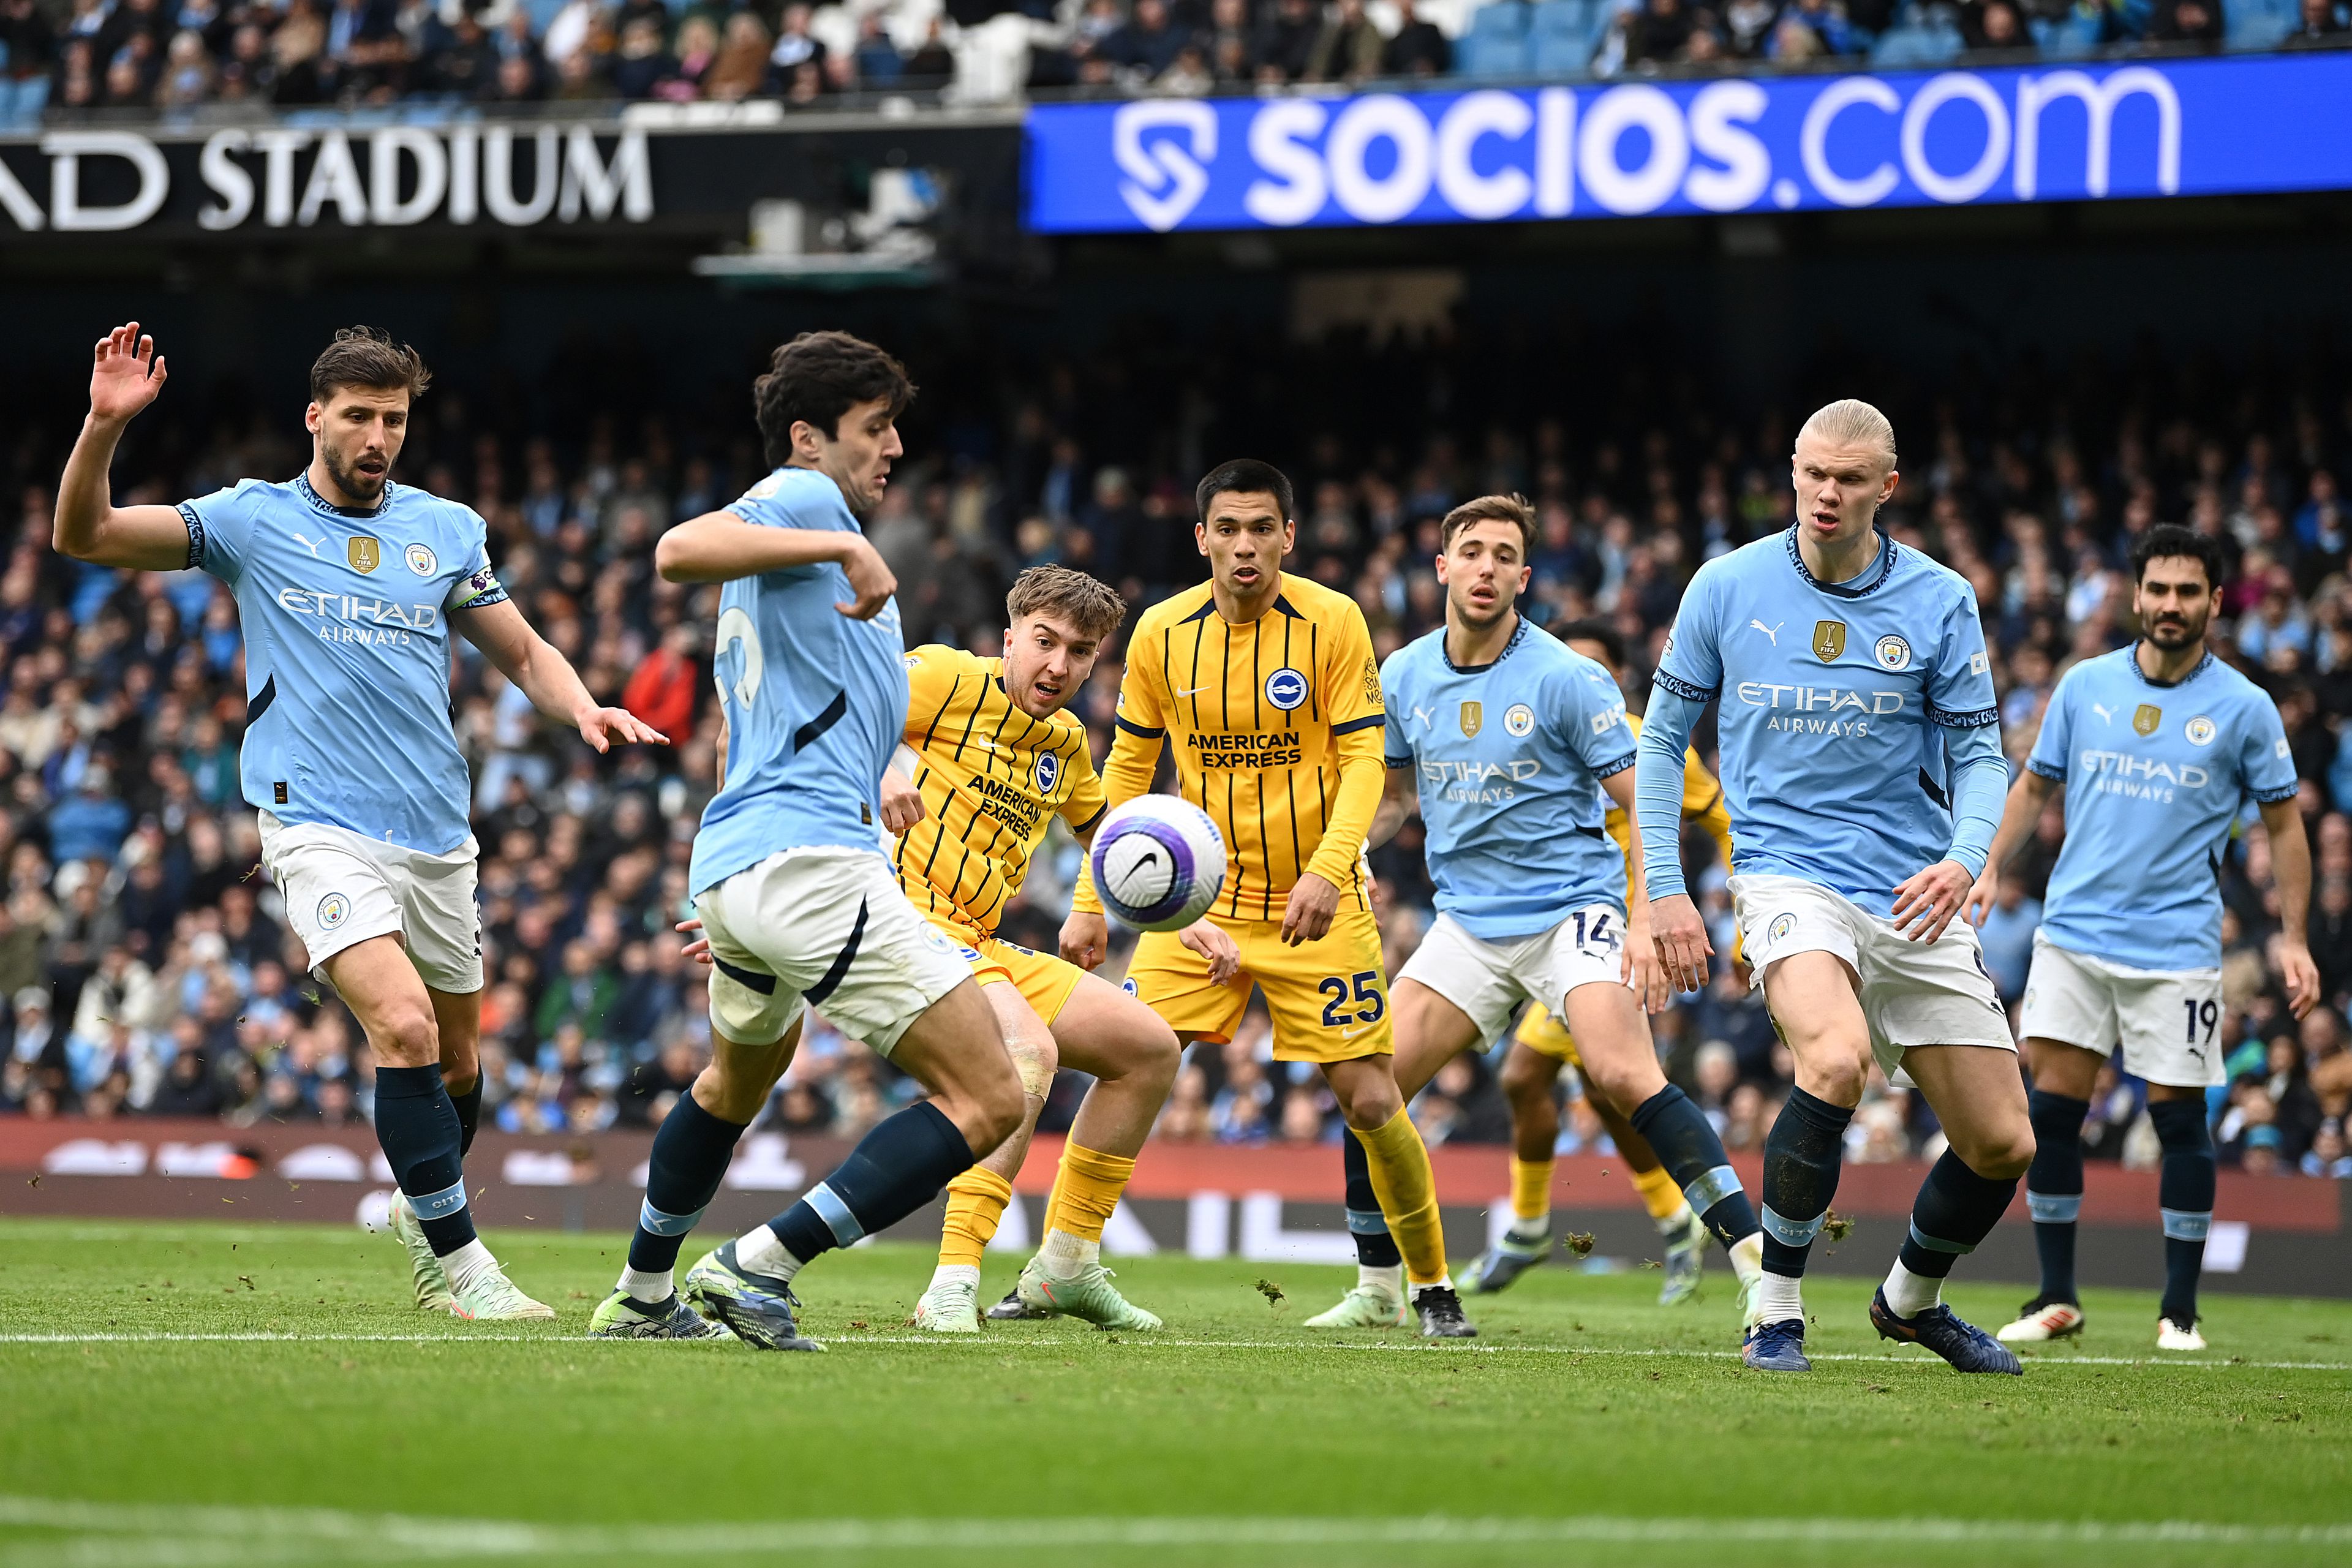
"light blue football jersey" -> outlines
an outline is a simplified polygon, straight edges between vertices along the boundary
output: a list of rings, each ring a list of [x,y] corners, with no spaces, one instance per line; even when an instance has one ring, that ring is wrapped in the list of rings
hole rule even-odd
[[[1720,696],[1717,727],[1720,768],[1740,873],[1792,876],[1827,887],[1882,918],[1891,913],[1895,886],[1948,855],[1954,835],[1946,738],[1948,731],[1997,725],[1998,710],[1974,591],[1960,575],[1881,535],[1878,555],[1855,579],[1835,584],[1816,580],[1802,562],[1793,528],[1706,563],[1690,581],[1654,679],[1659,688],[1697,703]],[[1643,821],[1647,875],[1654,897],[1683,888],[1674,822],[1652,824],[1646,800]],[[1680,741],[1675,742],[1674,796],[1680,799]]]
[[[468,838],[469,773],[452,731],[449,611],[506,601],[488,563],[484,521],[469,508],[394,482],[373,511],[335,508],[299,476],[289,484],[251,480],[181,504],[194,563],[227,584],[236,595],[247,656],[247,718],[241,751],[241,784],[246,801],[289,824],[331,824],[400,847],[446,855]]]
[[[689,882],[696,894],[773,855],[797,847],[829,846],[879,850],[879,781],[904,732],[908,700],[906,651],[895,601],[870,620],[850,619],[834,607],[856,597],[843,567],[827,563],[730,581],[722,589],[713,667],[730,730],[724,786],[707,806],[693,848]],[[862,532],[835,481],[815,470],[784,467],[757,483],[727,510],[755,526]]]
[[[1414,766],[1436,905],[1475,936],[1491,941],[1530,935],[1555,928],[1574,910],[1595,903],[1626,903],[1624,856],[1603,830],[1609,802],[1598,781],[1633,766],[1636,746],[1621,691],[1604,668],[1524,619],[1493,664],[1466,668],[1452,665],[1440,627],[1392,654],[1381,669],[1389,767]]]
[[[2220,854],[2247,798],[2269,805],[2295,798],[2299,781],[2279,714],[2270,698],[2243,675],[2210,654],[2180,682],[2162,686],[2145,675],[2131,647],[2076,664],[2062,678],[2051,699],[2028,767],[2063,785],[2066,835],[2048,888],[2042,930],[2060,947],[2132,968],[2169,971],[2217,968],[2221,962]]]

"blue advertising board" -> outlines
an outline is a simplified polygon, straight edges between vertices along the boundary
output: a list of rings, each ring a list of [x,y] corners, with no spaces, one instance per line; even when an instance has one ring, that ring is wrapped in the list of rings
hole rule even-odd
[[[2099,64],[1462,90],[1034,106],[1026,119],[1026,225],[1039,233],[1155,232],[1514,221],[2221,195],[2352,187],[2352,52]]]

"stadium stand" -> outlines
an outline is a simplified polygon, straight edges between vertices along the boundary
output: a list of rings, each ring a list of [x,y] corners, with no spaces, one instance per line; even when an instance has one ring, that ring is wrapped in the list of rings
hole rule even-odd
[[[998,101],[1022,96],[1229,93],[1300,84],[1449,74],[1491,79],[1822,66],[1841,58],[1886,68],[1939,66],[1974,51],[1991,58],[2343,46],[2352,14],[2341,0],[1916,0],[1897,9],[1885,0],[887,0],[721,5],[678,0],[0,0],[0,128],[159,112],[183,119],[399,107],[410,116],[469,111],[595,113],[635,103],[770,102],[798,110],[901,98]]]
[[[1197,458],[1166,437],[1218,386],[1223,409],[1188,442],[1263,432],[1300,485],[1298,570],[1358,597],[1383,655],[1440,617],[1433,522],[1455,500],[1510,489],[1538,500],[1535,614],[1613,619],[1633,652],[1635,702],[1688,574],[1702,559],[1784,524],[1791,406],[1735,423],[1634,384],[1577,393],[1614,416],[1576,421],[1500,381],[1433,430],[1412,421],[1432,385],[1473,386],[1468,346],[1374,347],[1346,334],[1288,349],[1254,386],[1223,374],[1234,344],[1160,359],[1146,382],[1116,351],[1000,372],[1003,421],[915,430],[912,464],[872,530],[899,579],[908,638],[993,647],[1003,584],[1023,565],[1057,560],[1103,574],[1139,605],[1192,576],[1188,486]],[[234,762],[246,704],[233,602],[201,574],[124,575],[65,561],[47,548],[60,432],[31,423],[1,461],[17,514],[0,577],[1,1117],[218,1116],[234,1124],[347,1122],[368,1114],[372,1068],[347,1016],[310,980],[265,879]],[[2217,373],[2145,358],[2066,381],[2026,369],[1895,412],[1907,448],[1892,531],[1969,575],[1984,607],[2011,759],[2025,755],[2057,674],[2129,637],[2123,552],[2156,520],[2183,521],[2221,540],[2238,563],[2217,644],[2278,698],[2294,747],[2319,872],[2311,938],[2330,1003],[2295,1026],[2264,947],[2276,914],[2264,843],[2252,817],[2223,868],[2231,1085],[2216,1114],[2225,1160],[2248,1171],[2352,1175],[2342,1129],[2352,1098],[2352,749],[2337,743],[2352,699],[2352,519],[2336,478],[2352,459],[2352,383],[2332,371]],[[501,576],[595,691],[658,724],[677,746],[595,758],[468,653],[456,681],[457,729],[473,768],[490,974],[483,1050],[496,1125],[513,1131],[583,1131],[658,1120],[708,1049],[701,984],[668,929],[684,907],[685,853],[711,779],[716,710],[705,675],[712,595],[656,581],[650,544],[671,521],[724,504],[757,474],[754,451],[733,410],[666,417],[591,402],[559,367],[531,396],[451,381],[425,400],[400,472],[487,515]],[[1739,1149],[1755,1150],[1788,1087],[1787,1062],[1759,1006],[1726,974],[1658,1025],[1673,1068]],[[1313,1142],[1338,1127],[1325,1091],[1266,1059],[1259,1017],[1230,1047],[1195,1050],[1159,1128],[1162,1138]],[[118,496],[159,502],[300,467],[301,450],[260,416],[198,432],[186,411],[241,405],[190,395],[166,405],[117,471]],[[781,1131],[856,1133],[909,1092],[885,1063],[820,1028],[768,1111]],[[2060,825],[2051,819],[2013,872],[1984,942],[1999,984],[2014,1005]],[[1484,1062],[1452,1065],[1416,1107],[1431,1142],[1501,1139],[1508,1123]],[[1391,973],[1428,920],[1429,888],[1412,827],[1376,857]],[[1937,1129],[1903,1091],[1878,1083],[1855,1123],[1851,1158],[1892,1161],[1935,1149]],[[2101,1159],[2152,1159],[2139,1088],[2117,1078],[2102,1083],[2090,1145]],[[1051,945],[1076,861],[1064,840],[1007,917],[1014,939]],[[1107,658],[1081,706],[1103,755],[1118,669]],[[1731,947],[1721,867],[1699,880],[1720,952]],[[1605,1135],[1578,1102],[1562,1148],[1601,1148]],[[1274,388],[1333,389],[1302,409]],[[1047,1128],[1076,1103],[1064,1084]]]

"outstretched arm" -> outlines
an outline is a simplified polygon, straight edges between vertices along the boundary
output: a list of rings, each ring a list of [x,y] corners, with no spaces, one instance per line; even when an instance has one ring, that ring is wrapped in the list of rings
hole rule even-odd
[[[567,660],[532,628],[513,602],[502,600],[495,605],[454,611],[456,627],[523,691],[540,712],[577,727],[583,739],[600,752],[607,752],[614,742],[667,743],[667,739],[624,709],[600,707]]]
[[[2018,775],[2007,795],[2000,825],[1993,836],[1986,861],[1970,891],[1965,908],[1966,917],[1974,924],[1982,925],[1997,902],[2000,869],[2014,854],[2041,816],[2054,784],[2051,778],[2028,767]]]
[[[59,482],[53,527],[53,547],[61,554],[102,565],[168,572],[194,565],[189,525],[175,507],[151,505],[115,509],[111,503],[109,472],[119,440],[129,421],[155,399],[168,376],[165,363],[135,321],[118,328],[95,345],[89,410]]]
[[[853,618],[870,619],[887,605],[897,589],[896,578],[863,534],[846,530],[814,530],[761,526],[723,510],[688,520],[664,533],[656,545],[656,567],[665,580],[681,583],[721,583],[768,573],[829,563],[843,566],[856,598],[835,607]]]

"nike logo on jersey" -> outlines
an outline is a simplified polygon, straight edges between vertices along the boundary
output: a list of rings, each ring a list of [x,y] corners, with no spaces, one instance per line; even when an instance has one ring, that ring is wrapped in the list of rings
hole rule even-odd
[[[1179,698],[1184,698],[1198,694],[1211,689],[1206,685],[1189,689],[1178,689],[1174,695]]]
[[[1750,619],[1750,626],[1764,633],[1777,648],[1777,632],[1785,625],[1785,621],[1768,627],[1759,619]]]
[[[1340,1031],[1342,1039],[1345,1040],[1353,1038],[1358,1035],[1365,1031],[1362,1027],[1351,1030],[1344,1029]]]

